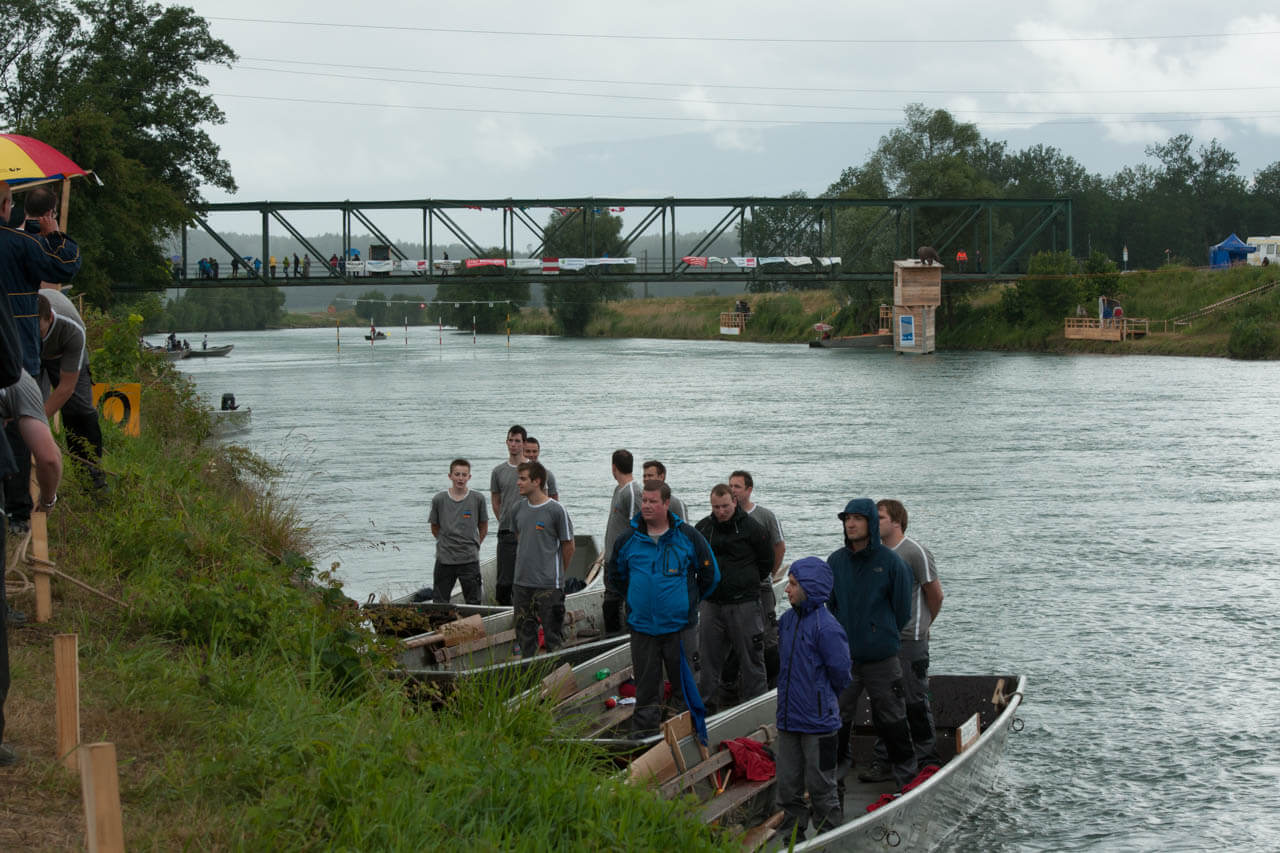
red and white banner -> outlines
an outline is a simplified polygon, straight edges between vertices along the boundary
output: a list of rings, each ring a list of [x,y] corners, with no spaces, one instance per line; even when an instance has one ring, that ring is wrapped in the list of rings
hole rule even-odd
[[[478,258],[470,258],[465,260],[465,267],[469,269],[473,268],[490,266],[499,267],[506,267],[507,263],[506,259]]]
[[[559,274],[559,258],[545,257],[541,259],[542,267],[543,274]]]
[[[685,264],[691,267],[699,267],[706,268],[708,261],[707,257],[693,256],[685,256],[681,259]]]
[[[744,257],[736,256],[731,258],[732,262],[740,268],[749,269],[753,269],[757,267],[757,257]]]

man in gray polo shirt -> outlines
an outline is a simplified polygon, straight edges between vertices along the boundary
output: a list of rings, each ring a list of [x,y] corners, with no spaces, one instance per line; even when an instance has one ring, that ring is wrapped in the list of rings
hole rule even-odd
[[[508,459],[496,466],[491,473],[490,490],[493,517],[497,520],[498,532],[497,555],[497,572],[495,588],[495,601],[501,605],[512,605],[512,590],[516,553],[516,536],[511,517],[519,500],[519,491],[517,486],[518,466],[524,462],[523,445],[527,432],[521,425],[513,425],[508,431],[506,441]]]
[[[901,502],[893,499],[877,500],[879,528],[882,543],[891,548],[912,570],[913,580],[911,618],[901,631],[899,657],[903,675],[902,683],[907,714],[918,769],[923,769],[927,764],[941,764],[936,749],[936,737],[928,690],[929,646],[930,629],[942,606],[943,593],[933,556],[930,550],[905,534],[908,522],[907,510]],[[887,763],[887,751],[883,743],[878,741],[876,747],[876,758]]]
[[[86,467],[97,490],[105,489],[107,484],[99,464],[102,454],[102,438],[97,411],[92,402],[92,379],[86,342],[85,326],[73,304],[58,290],[45,288],[39,292],[39,322],[42,341],[42,390],[48,392],[43,406],[47,418],[60,410],[69,435],[68,443],[71,454]]]
[[[611,555],[617,538],[631,529],[631,521],[640,510],[642,487],[633,477],[634,456],[626,449],[618,449],[611,456],[611,472],[616,484],[612,498],[605,533],[603,554],[606,559]],[[621,631],[624,625],[622,611],[624,602],[621,593],[613,587],[610,576],[607,572],[604,579],[603,610],[606,632],[612,634]]]
[[[776,514],[764,507],[751,501],[754,485],[753,476],[746,470],[736,470],[730,476],[728,484],[736,503],[750,517],[768,530],[774,555],[772,576],[761,583],[759,595],[764,623],[765,660],[769,686],[775,686],[779,668],[778,637],[776,609],[776,598],[773,591],[772,578],[777,576],[787,548]]]
[[[570,518],[560,503],[547,496],[545,490],[546,470],[539,462],[524,462],[518,466],[518,484],[522,498],[515,507],[513,519],[518,541],[513,590],[516,637],[522,656],[531,657],[537,653],[539,623],[543,630],[546,650],[555,652],[563,643],[562,633],[565,611],[563,590],[566,572],[574,554],[574,536]]]
[[[526,460],[532,462],[538,462],[540,454],[540,441],[532,435],[527,435],[524,441],[523,453]],[[546,469],[547,479],[545,493],[551,498],[558,501],[560,497],[555,476],[551,469]]]
[[[643,462],[642,469],[644,481],[656,480],[665,483],[667,470],[664,464],[656,459]],[[692,520],[688,518],[686,508],[681,499],[671,495],[669,505],[669,511],[681,519],[689,522],[693,526]]]
[[[479,549],[488,529],[488,514],[482,494],[469,490],[467,485],[471,477],[471,466],[467,459],[455,459],[450,463],[449,476],[451,487],[433,496],[429,517],[431,531],[437,542],[433,580],[434,600],[442,604],[450,600],[455,582],[461,582],[464,599],[467,604],[480,604],[482,600],[482,585],[479,564]]]
[[[36,504],[36,511],[48,512],[57,502],[57,489],[62,473],[62,463],[61,452],[50,431],[40,390],[35,380],[23,370],[20,381],[0,391],[0,418],[6,426],[12,421],[16,421],[24,442],[36,460],[35,474],[41,492]]]

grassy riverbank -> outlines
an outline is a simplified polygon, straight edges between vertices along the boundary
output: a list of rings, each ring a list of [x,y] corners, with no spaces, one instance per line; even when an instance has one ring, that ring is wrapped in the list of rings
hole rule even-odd
[[[669,849],[710,849],[735,843],[689,819],[688,809],[617,782],[598,754],[580,745],[552,741],[545,707],[506,708],[517,683],[464,689],[440,710],[414,700],[389,672],[392,648],[364,633],[346,599],[306,558],[310,533],[298,520],[306,498],[306,472],[280,474],[242,450],[206,443],[210,423],[188,385],[164,363],[143,362],[119,347],[95,360],[96,373],[136,373],[143,382],[143,436],[130,439],[107,427],[105,464],[114,483],[109,498],[96,500],[72,475],[51,518],[51,548],[58,567],[132,605],[127,611],[74,586],[55,581],[54,620],[11,631],[13,678],[5,740],[19,750],[21,764],[0,770],[0,850],[81,849],[84,835],[79,779],[55,761],[52,637],[74,631],[80,638],[82,739],[117,744],[126,842],[132,849],[415,850]],[[34,602],[25,595],[12,604],[31,614]]]
[[[1276,279],[1272,268],[1242,267],[1221,271],[1173,267],[1112,276],[1110,294],[1121,302],[1127,316],[1149,318],[1151,334],[1125,342],[1067,341],[1061,317],[1011,320],[1005,293],[1019,285],[1012,283],[958,285],[951,321],[940,323],[939,348],[951,349],[1158,354],[1280,359],[1280,287],[1178,326],[1171,320]],[[737,295],[619,301],[608,303],[587,328],[586,336],[703,339],[719,339],[719,313],[731,310]],[[840,310],[846,299],[831,290],[776,294],[748,294],[754,313],[739,341],[802,343],[814,337],[813,324],[821,321],[834,325],[833,335],[852,335],[868,331],[857,324],[853,310]],[[518,316],[512,331],[531,334],[558,334],[554,320],[544,309],[527,309]],[[886,283],[881,298],[887,303],[892,297]],[[1096,313],[1096,303],[1084,307]]]

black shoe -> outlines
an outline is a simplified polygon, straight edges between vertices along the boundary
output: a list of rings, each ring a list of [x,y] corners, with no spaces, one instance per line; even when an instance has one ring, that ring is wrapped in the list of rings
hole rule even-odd
[[[17,627],[23,626],[27,621],[27,617],[25,613],[17,611],[6,605],[7,610],[6,615],[6,624]]]
[[[10,534],[20,536],[30,532],[30,523],[29,519],[21,519],[11,518],[8,523],[8,531]]]
[[[862,772],[858,774],[858,779],[865,783],[876,783],[888,781],[892,781],[894,778],[891,768],[885,763],[875,759],[868,768]]]
[[[18,763],[18,755],[12,748],[0,743],[0,766],[10,766]]]

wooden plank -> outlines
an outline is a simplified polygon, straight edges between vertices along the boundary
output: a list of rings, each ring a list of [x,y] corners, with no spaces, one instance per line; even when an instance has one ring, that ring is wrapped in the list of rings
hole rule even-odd
[[[973,745],[979,738],[981,731],[981,721],[980,712],[975,714],[956,728],[956,753],[960,754]]]
[[[687,765],[679,745],[679,741],[693,733],[691,714],[687,711],[664,722],[661,727],[662,735],[672,754],[675,765],[681,773],[687,771]]]
[[[991,701],[994,706],[998,708],[1002,707],[1006,702],[1004,695],[1004,688],[1006,681],[1003,677],[996,682]]]
[[[663,797],[668,799],[677,795],[721,769],[733,763],[733,757],[731,752],[726,749],[718,752],[676,777],[662,784],[659,788],[659,794]]]
[[[771,786],[776,782],[776,776],[767,780],[737,784],[732,786],[722,794],[716,797],[706,804],[701,814],[702,823],[710,824],[716,822],[736,808]]]
[[[435,649],[436,659],[442,662],[452,660],[459,657],[506,643],[514,642],[516,635],[516,631],[512,629],[494,635],[486,636],[449,648]]]
[[[586,736],[592,738],[597,737],[629,720],[633,715],[636,706],[633,702],[625,705],[620,705],[608,710],[594,721]]]
[[[761,847],[772,838],[785,816],[785,811],[779,810],[772,815],[764,822],[749,830],[743,835],[742,844],[746,850],[753,851]]]
[[[557,668],[554,672],[543,679],[541,683],[541,696],[558,703],[572,695],[576,689],[576,682],[573,677],[573,667],[567,663]]]
[[[483,619],[478,613],[464,618],[445,623],[433,632],[409,638],[404,641],[404,646],[409,649],[427,646],[446,645],[456,645],[461,642],[484,635]],[[456,638],[453,643],[448,642],[451,636]]]
[[[90,853],[121,853],[125,850],[123,834],[116,752],[113,743],[97,743],[85,745],[81,763],[82,798],[85,812],[87,835],[87,846]]]
[[[78,634],[55,634],[54,641],[55,673],[55,720],[57,744],[57,756],[67,769],[74,771],[78,768],[78,749],[81,733],[79,699]]]
[[[580,690],[570,695],[562,697],[557,703],[555,711],[580,701],[612,693],[623,682],[632,677],[633,667],[627,666],[602,680],[593,682]]]

